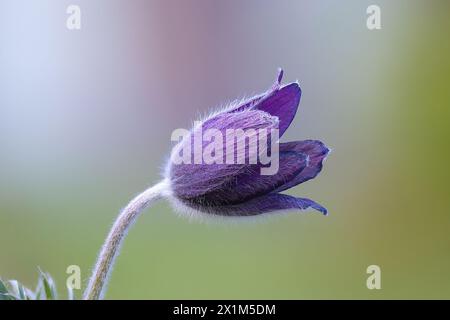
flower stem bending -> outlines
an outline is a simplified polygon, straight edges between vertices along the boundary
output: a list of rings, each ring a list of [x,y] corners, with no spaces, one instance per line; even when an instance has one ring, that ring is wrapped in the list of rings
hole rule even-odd
[[[167,189],[167,183],[165,180],[149,188],[134,198],[122,211],[114,223],[108,235],[100,252],[83,298],[86,300],[97,300],[103,297],[106,285],[109,277],[115,260],[120,250],[121,245],[130,227],[136,220],[142,211],[164,195]]]

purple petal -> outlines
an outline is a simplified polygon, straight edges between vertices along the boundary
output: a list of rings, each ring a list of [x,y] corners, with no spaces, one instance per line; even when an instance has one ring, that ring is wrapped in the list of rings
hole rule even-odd
[[[217,188],[213,191],[206,193],[202,196],[192,201],[204,205],[217,206],[241,203],[251,199],[271,192],[295,178],[307,165],[308,161],[307,156],[301,153],[289,151],[280,153],[279,162],[279,169],[277,173],[273,175],[261,175],[261,165],[249,165],[237,175],[226,183],[222,184],[220,188]]]
[[[326,215],[327,213],[327,209],[313,201],[305,198],[298,198],[283,194],[271,193],[239,204],[223,206],[203,206],[186,202],[185,204],[197,210],[208,214],[224,216],[253,216],[276,211],[297,209],[300,210],[304,210],[308,208],[312,208]]]
[[[192,152],[191,158],[192,162],[180,164],[169,163],[170,170],[169,174],[172,182],[172,188],[176,196],[183,198],[189,198],[196,197],[215,190],[220,189],[222,185],[233,179],[235,175],[248,165],[249,162],[247,158],[244,164],[226,164],[226,152],[233,152],[238,153],[238,151],[226,147],[226,129],[242,129],[244,130],[253,129],[257,130],[263,128],[269,129],[278,127],[278,123],[277,119],[264,112],[256,110],[244,110],[246,111],[235,113],[223,113],[205,121],[202,126],[203,131],[214,128],[220,131],[224,138],[223,151],[223,164],[207,164],[202,161],[198,164],[194,163],[194,135],[201,128],[196,128],[189,137],[180,142],[180,147],[186,144],[191,144],[190,148]],[[202,151],[208,142],[205,142],[201,151]],[[173,152],[177,152],[178,148],[174,148]],[[246,158],[251,157],[246,152]]]
[[[264,99],[268,98],[269,97],[279,90],[281,86],[281,81],[284,73],[281,67],[278,71],[277,79],[273,85],[269,90],[262,94],[256,96],[246,101],[231,109],[229,112],[239,112],[248,109],[252,108]]]
[[[227,113],[221,113],[209,119],[205,120],[202,126],[202,130],[213,129],[217,129],[225,133],[225,129],[241,129],[245,130],[249,129],[272,128],[278,125],[278,119],[266,112],[257,110],[248,109],[241,112]]]
[[[280,68],[278,76],[276,81],[270,90],[263,94],[255,97],[238,106],[230,111],[228,112],[237,112],[248,109],[255,109],[267,112],[268,113],[279,118],[280,123],[279,130],[280,130],[279,135],[281,137],[291,123],[297,111],[301,95],[301,90],[298,83],[292,83],[285,86],[281,87],[281,83],[283,72]]]
[[[255,109],[261,110],[279,118],[280,123],[279,126],[279,133],[280,137],[282,136],[289,126],[294,118],[297,111],[300,100],[301,94],[301,89],[297,83],[292,83],[276,91],[268,97],[263,99],[255,105]]]
[[[319,174],[322,169],[323,163],[327,156],[330,150],[320,141],[316,140],[306,140],[302,141],[283,143],[280,144],[280,152],[284,152],[293,151],[302,153],[308,155],[309,159],[308,166],[302,171],[293,179],[280,187],[275,191],[280,192],[290,188],[314,178]]]

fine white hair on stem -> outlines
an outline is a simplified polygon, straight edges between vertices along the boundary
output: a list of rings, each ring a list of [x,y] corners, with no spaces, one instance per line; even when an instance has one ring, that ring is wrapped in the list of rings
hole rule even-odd
[[[95,300],[103,298],[104,292],[112,270],[113,265],[119,253],[123,241],[129,229],[139,216],[141,212],[157,200],[169,194],[169,182],[165,179],[136,196],[121,212],[115,221],[110,231],[100,252],[83,297],[86,300]]]

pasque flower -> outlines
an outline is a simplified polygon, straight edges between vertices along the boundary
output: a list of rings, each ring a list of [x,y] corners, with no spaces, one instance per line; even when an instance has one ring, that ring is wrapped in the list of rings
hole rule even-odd
[[[290,196],[281,192],[314,178],[318,175],[329,150],[323,143],[317,140],[305,140],[278,144],[278,136],[282,136],[293,120],[300,102],[301,90],[297,82],[281,86],[283,72],[281,69],[275,83],[267,92],[242,102],[233,104],[206,118],[191,130],[173,149],[162,181],[137,196],[124,208],[114,224],[99,255],[98,260],[84,295],[85,299],[101,299],[112,266],[128,229],[143,210],[156,200],[162,198],[167,198],[178,208],[195,216],[214,216],[231,217],[254,216],[284,210],[300,210],[311,208],[327,215],[327,211],[324,207],[309,199]],[[246,145],[239,147],[235,141],[231,144],[233,152],[240,148],[244,153],[244,161],[233,163],[222,161],[214,163],[197,162],[191,163],[178,163],[175,159],[181,149],[190,151],[189,158],[196,158],[194,143],[196,132],[214,128],[216,132],[225,133],[230,129],[239,129],[255,133],[269,132],[266,144],[259,144],[256,152],[258,156],[264,151],[272,155],[277,152],[277,171],[269,175],[261,174],[261,170],[268,165],[259,161],[254,162],[248,161],[253,153]],[[219,158],[224,161],[230,153],[227,148]],[[206,142],[201,141],[202,148]],[[252,139],[252,133],[247,138]],[[272,131],[278,134],[271,135]]]
[[[170,160],[165,175],[169,182],[174,202],[179,206],[194,210],[192,214],[201,213],[224,216],[249,216],[281,210],[292,209],[306,209],[310,207],[326,214],[328,210],[311,200],[279,194],[283,191],[313,178],[321,171],[323,162],[330,150],[321,142],[316,140],[305,140],[279,144],[279,168],[277,173],[272,175],[260,175],[261,164],[184,164],[175,164]],[[296,113],[301,95],[301,90],[298,83],[292,83],[281,87],[282,70],[280,70],[277,80],[270,90],[263,94],[242,103],[230,106],[221,112],[203,121],[202,130],[213,128],[221,130],[238,127],[244,130],[260,128],[268,129],[277,128],[281,136],[290,125]],[[181,143],[191,143],[191,136],[187,136]]]

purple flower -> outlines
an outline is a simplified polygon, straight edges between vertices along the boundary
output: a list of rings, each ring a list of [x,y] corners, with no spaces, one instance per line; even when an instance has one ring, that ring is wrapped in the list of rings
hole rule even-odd
[[[182,138],[172,151],[164,179],[136,196],[121,212],[115,221],[100,252],[84,295],[84,299],[96,300],[103,297],[107,281],[126,234],[143,210],[159,199],[168,197],[178,207],[189,210],[194,215],[235,217],[252,216],[283,210],[313,208],[326,215],[327,210],[312,200],[294,197],[279,193],[316,177],[322,168],[322,163],[330,151],[322,142],[315,140],[306,140],[279,144],[278,139],[287,129],[295,116],[301,96],[301,91],[297,83],[280,86],[283,73],[280,69],[277,80],[270,90],[245,102],[234,104],[196,124],[192,130],[183,133]],[[230,131],[233,139],[228,139]]]
[[[282,86],[281,81],[284,72],[280,70],[276,82],[267,92],[240,103],[232,105],[204,120],[190,131],[174,148],[166,170],[166,178],[169,182],[171,193],[176,205],[195,213],[224,216],[252,216],[281,210],[313,208],[327,215],[327,211],[324,207],[309,199],[290,196],[279,193],[316,177],[322,168],[322,164],[329,152],[328,148],[319,140],[308,140],[283,143],[278,144],[278,171],[272,175],[264,175],[259,172],[266,166],[259,161],[255,163],[249,162],[251,153],[245,145],[245,163],[224,163],[229,150],[219,157],[220,163],[191,162],[193,163],[175,163],[174,156],[178,154],[183,147],[187,147],[189,160],[195,159],[194,144],[196,132],[214,129],[223,134],[229,129],[241,129],[245,131],[261,132],[260,130],[270,131],[278,128],[280,138],[294,119],[301,96],[301,90],[297,82]],[[233,141],[233,151],[239,149]],[[273,148],[267,147],[268,152],[272,154]],[[269,145],[272,137],[269,133],[268,141]],[[206,143],[201,140],[201,146],[205,147]],[[257,149],[258,155],[265,150]]]

